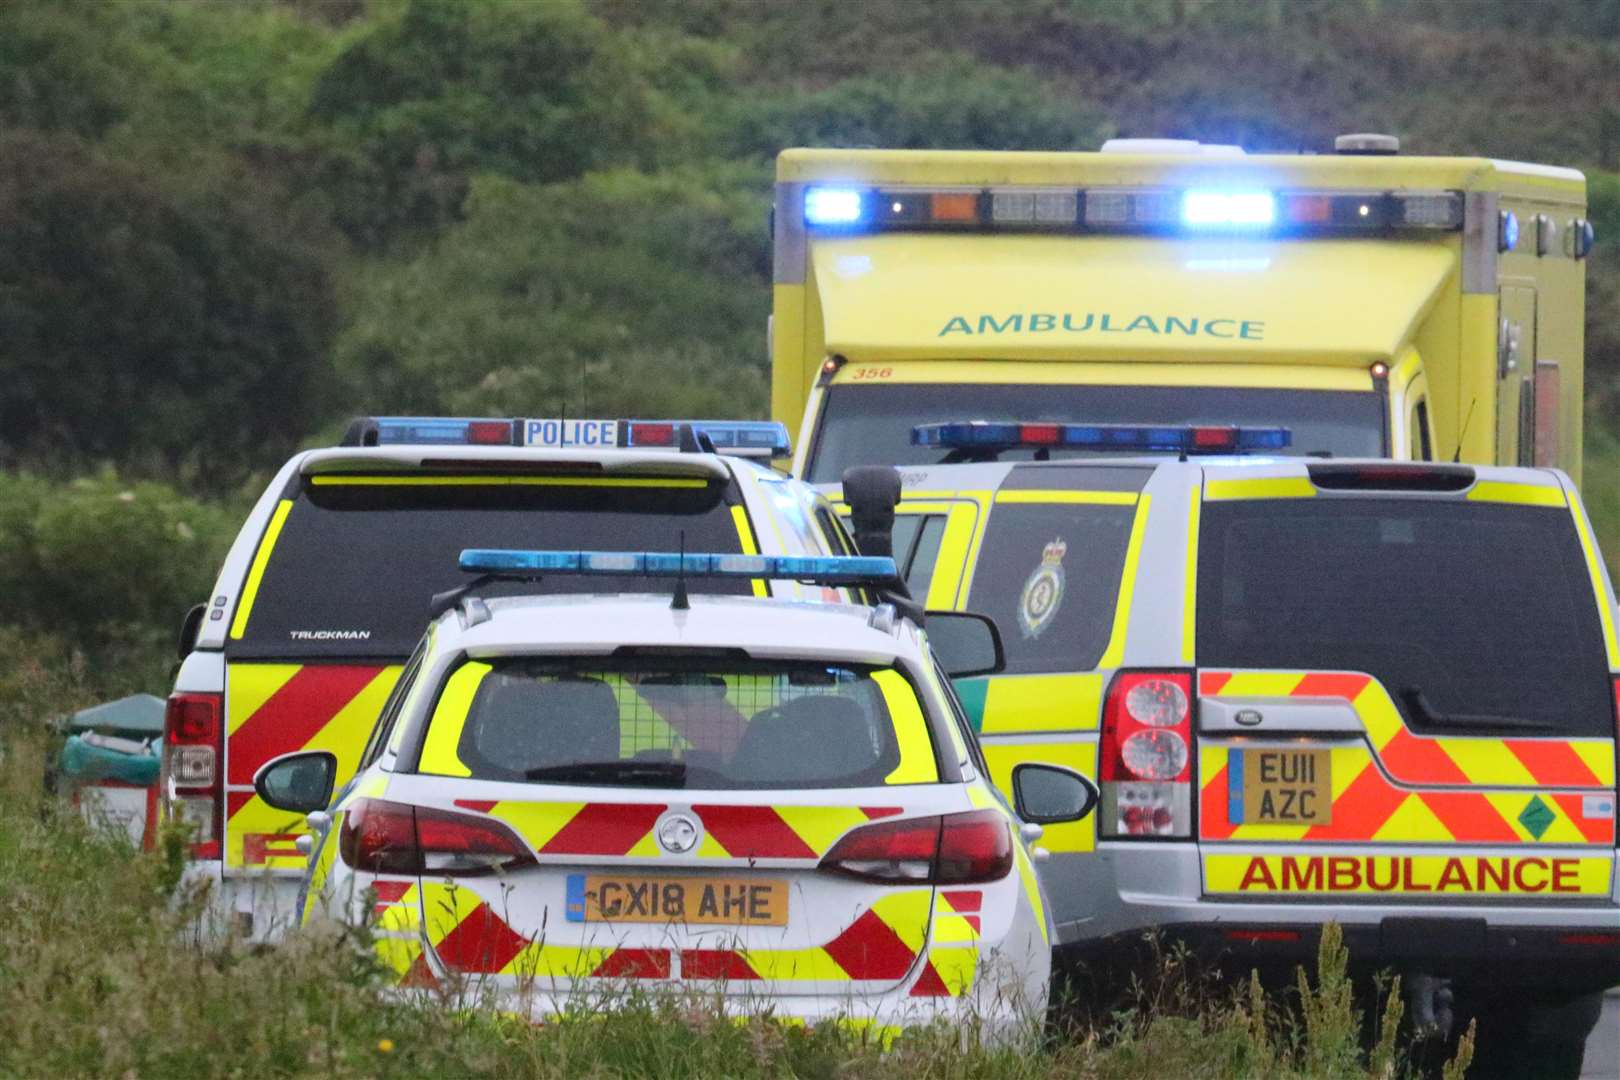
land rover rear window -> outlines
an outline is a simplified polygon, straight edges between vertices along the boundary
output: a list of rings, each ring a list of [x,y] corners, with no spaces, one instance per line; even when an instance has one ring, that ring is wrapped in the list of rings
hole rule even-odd
[[[1108,646],[1135,510],[1134,505],[998,503],[991,512],[973,576],[966,608],[994,618],[1003,639],[1008,674],[1086,671],[1096,666]]]
[[[914,425],[958,420],[1041,420],[1084,423],[1229,424],[1288,427],[1292,436],[1289,454],[1328,453],[1335,457],[1384,456],[1385,448],[1383,404],[1374,392],[1257,388],[960,384],[905,384],[901,385],[839,385],[828,388],[807,476],[814,483],[836,483],[849,466],[878,464],[915,465],[940,463],[950,452],[910,445]],[[1032,450],[1003,452],[998,460],[1028,460]],[[1076,456],[1055,450],[1053,456]]]
[[[241,635],[230,638],[227,651],[236,656],[406,656],[427,625],[431,595],[469,580],[456,566],[460,550],[470,547],[547,549],[678,550],[737,553],[742,547],[723,484],[676,480],[645,486],[603,486],[600,479],[569,485],[562,477],[478,478],[476,483],[362,483],[307,483],[292,501],[263,565],[256,592],[250,576],[243,603],[253,593]],[[559,575],[533,584],[495,584],[482,591],[487,597],[515,592],[572,593],[604,590],[601,581]],[[752,590],[749,581],[714,579],[691,585],[694,591],[746,595]],[[667,581],[614,579],[611,592],[642,592],[668,589]]]
[[[1413,731],[1429,734],[1603,735],[1613,731],[1614,714],[1600,620],[1591,580],[1568,509],[1464,502],[1458,499],[1319,497],[1310,499],[1210,502],[1203,507],[1199,541],[1196,647],[1199,667],[1366,672],[1382,681]]]

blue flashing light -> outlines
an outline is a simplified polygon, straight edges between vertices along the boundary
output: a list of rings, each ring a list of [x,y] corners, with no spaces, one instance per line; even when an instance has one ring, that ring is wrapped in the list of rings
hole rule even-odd
[[[636,437],[639,431],[686,424],[708,436],[717,450],[741,456],[777,457],[786,456],[791,452],[790,436],[784,423],[770,421],[679,420],[628,421],[632,445],[640,445]],[[655,442],[652,445],[668,445]]]
[[[856,556],[773,556],[708,553],[544,551],[490,549],[464,549],[459,556],[460,570],[473,573],[561,574],[610,577],[617,576],[712,578],[756,578],[794,580],[828,585],[849,584],[878,584],[893,581],[898,575],[893,558]]]
[[[1520,224],[1517,214],[1510,210],[1501,210],[1499,214],[1498,247],[1500,252],[1507,252],[1517,249],[1520,232]]]
[[[1228,192],[1189,190],[1182,197],[1181,216],[1183,224],[1191,228],[1258,229],[1270,227],[1276,219],[1276,202],[1272,193],[1263,191]]]
[[[859,223],[864,217],[864,195],[859,189],[830,187],[811,187],[805,192],[804,207],[805,223],[815,226],[830,226],[851,225]]]
[[[1139,425],[1077,424],[1050,422],[1000,422],[970,421],[919,425],[911,430],[912,445],[945,449],[996,451],[1022,449],[1108,450],[1189,453],[1223,453],[1284,450],[1291,445],[1291,430],[1280,427],[1243,427],[1219,425]]]

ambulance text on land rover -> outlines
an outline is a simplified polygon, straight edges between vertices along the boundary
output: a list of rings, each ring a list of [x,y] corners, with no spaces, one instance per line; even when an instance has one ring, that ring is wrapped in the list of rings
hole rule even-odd
[[[1114,140],[1099,153],[787,150],[779,158],[774,210],[773,417],[800,430],[794,472],[818,483],[836,482],[849,465],[936,463],[940,454],[906,441],[912,425],[958,419],[1283,425],[1294,431],[1293,453],[1558,466],[1580,481],[1584,259],[1592,245],[1584,178],[1575,170],[1484,159],[1398,156],[1387,137],[1345,136],[1333,155],[1260,155],[1172,140]]]

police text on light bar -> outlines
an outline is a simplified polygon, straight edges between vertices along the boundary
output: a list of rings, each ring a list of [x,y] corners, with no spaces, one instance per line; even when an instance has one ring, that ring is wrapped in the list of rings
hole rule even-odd
[[[503,549],[464,549],[459,556],[460,570],[475,573],[558,574],[582,576],[614,576],[776,579],[801,581],[827,585],[858,584],[878,585],[893,582],[898,575],[892,558],[855,556],[779,556],[703,553],[507,550]]]
[[[914,426],[911,435],[912,445],[967,450],[1053,449],[1205,453],[1284,450],[1291,444],[1291,430],[1279,427],[1242,427],[1215,425],[1132,425],[1025,422],[961,421]]]

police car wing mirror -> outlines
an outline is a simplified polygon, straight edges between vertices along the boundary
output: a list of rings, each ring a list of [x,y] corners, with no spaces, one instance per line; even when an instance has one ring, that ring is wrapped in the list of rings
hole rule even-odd
[[[182,621],[177,641],[177,657],[183,661],[194,649],[208,611],[208,604],[197,604],[187,611]]]
[[[1014,767],[1012,781],[1016,813],[1026,823],[1045,825],[1079,822],[1092,813],[1100,799],[1099,789],[1090,779],[1070,769],[1042,763],[1023,763]]]
[[[931,611],[926,614],[926,625],[930,646],[941,667],[952,679],[995,674],[1003,670],[1005,663],[1003,647],[998,628],[992,618],[974,613],[951,611]]]
[[[899,471],[891,466],[855,466],[844,471],[842,478],[843,499],[851,508],[851,524],[860,554],[868,556],[892,556],[895,509],[900,500],[902,485]]]
[[[289,812],[306,814],[323,810],[329,805],[333,791],[337,768],[336,756],[326,751],[308,751],[288,754],[274,758],[261,767],[254,776],[254,789],[261,799],[273,808]]]

